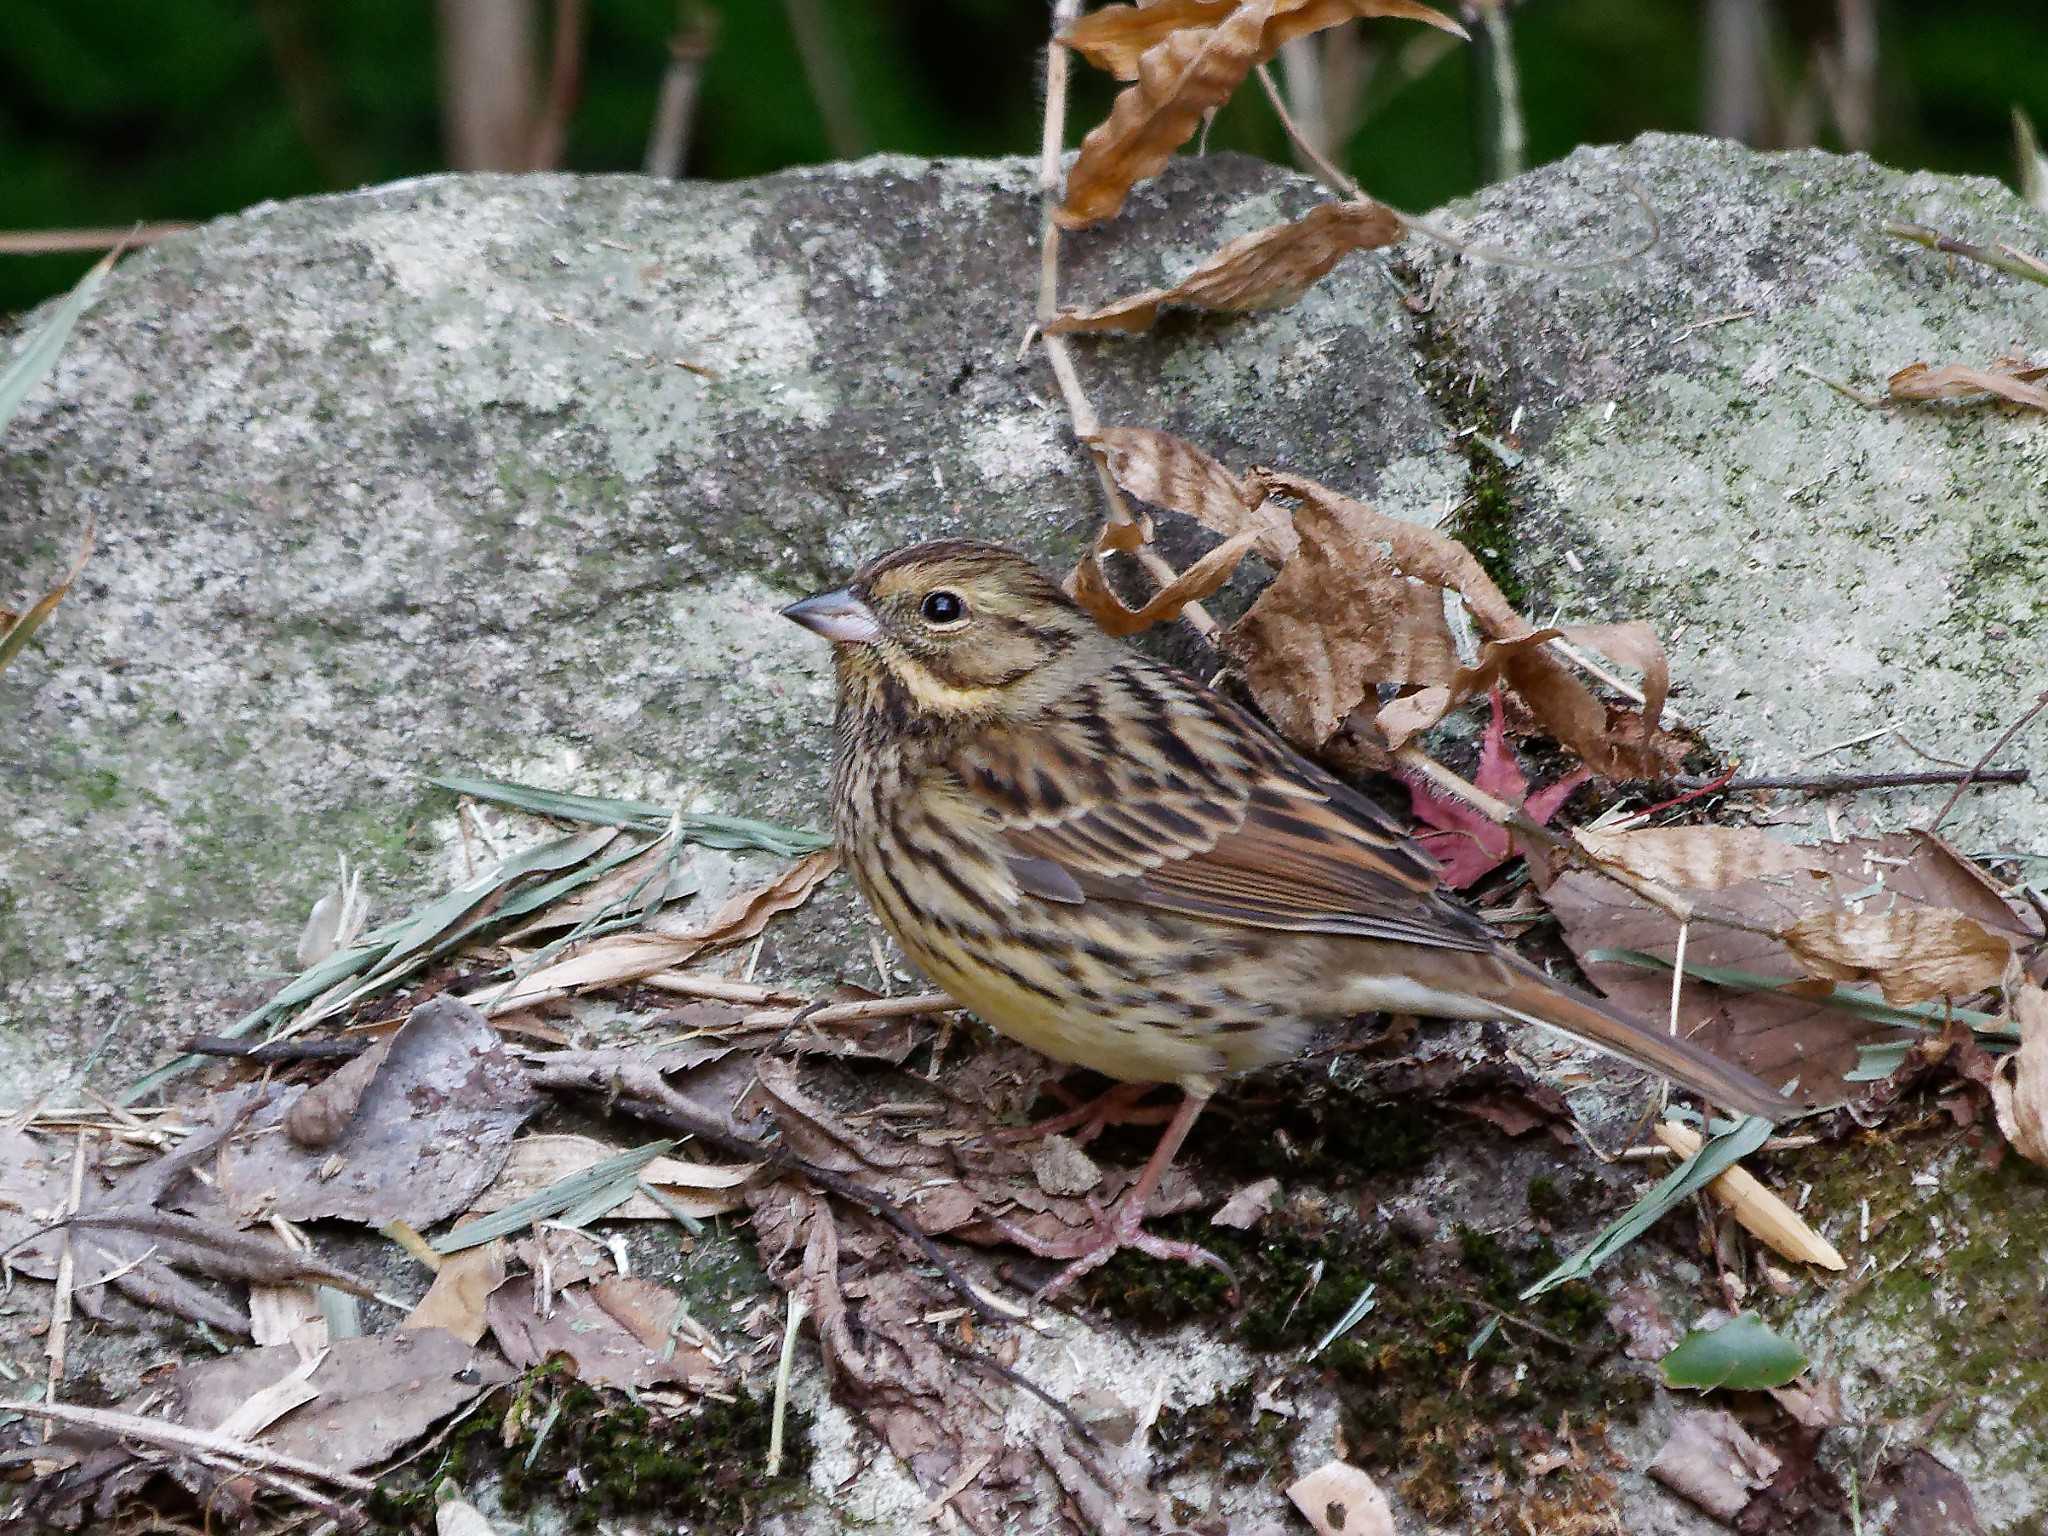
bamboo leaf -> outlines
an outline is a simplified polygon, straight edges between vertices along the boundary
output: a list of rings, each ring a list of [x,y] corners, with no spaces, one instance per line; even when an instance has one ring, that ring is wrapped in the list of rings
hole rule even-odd
[[[1770,1123],[1757,1116],[1748,1116],[1732,1129],[1707,1141],[1697,1153],[1681,1162],[1628,1211],[1597,1235],[1587,1246],[1565,1260],[1521,1293],[1522,1300],[1528,1300],[1568,1281],[1588,1277],[1686,1197],[1701,1188],[1741,1158],[1758,1149],[1771,1134]]]

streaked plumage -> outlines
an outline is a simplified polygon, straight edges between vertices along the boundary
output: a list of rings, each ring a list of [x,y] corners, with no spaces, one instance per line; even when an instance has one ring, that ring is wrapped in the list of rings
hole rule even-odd
[[[866,565],[847,588],[791,606],[787,615],[834,639],[839,690],[833,797],[836,836],[863,895],[918,967],[992,1026],[1054,1057],[1128,1081],[1179,1083],[1197,1108],[1219,1076],[1296,1058],[1357,1013],[1379,1010],[1548,1023],[1666,1074],[1723,1106],[1768,1114],[1785,1103],[1746,1073],[1552,982],[1500,944],[1486,925],[1442,891],[1431,859],[1376,805],[1301,756],[1235,703],[1106,637],[1034,565],[999,546],[945,540],[900,550]],[[1156,1172],[1150,1169],[1118,1234],[1129,1242]]]

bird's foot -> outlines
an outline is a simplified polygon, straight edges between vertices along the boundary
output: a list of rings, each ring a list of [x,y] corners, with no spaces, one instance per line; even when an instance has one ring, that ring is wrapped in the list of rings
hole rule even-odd
[[[1149,1191],[1133,1189],[1107,1211],[1091,1199],[1089,1205],[1095,1228],[1090,1234],[1069,1238],[1043,1239],[1001,1220],[994,1224],[1005,1238],[1041,1258],[1067,1260],[1066,1266],[1033,1294],[1036,1301],[1055,1299],[1088,1273],[1104,1264],[1117,1252],[1129,1247],[1158,1259],[1214,1268],[1227,1280],[1231,1304],[1237,1303],[1239,1290],[1234,1273],[1221,1257],[1197,1244],[1163,1238],[1142,1228]]]
[[[1119,1083],[1102,1093],[1079,1103],[1071,1103],[1068,1109],[1020,1127],[1007,1127],[988,1132],[987,1140],[996,1144],[1013,1144],[1071,1132],[1075,1143],[1084,1146],[1110,1127],[1120,1125],[1164,1125],[1176,1111],[1174,1105],[1139,1106],[1138,1102],[1156,1085],[1141,1083]],[[1072,1098],[1056,1083],[1051,1090],[1062,1098]]]

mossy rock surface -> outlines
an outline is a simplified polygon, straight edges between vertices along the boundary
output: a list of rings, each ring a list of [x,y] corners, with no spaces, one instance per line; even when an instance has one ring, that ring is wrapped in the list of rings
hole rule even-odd
[[[19,590],[60,572],[89,514],[99,545],[72,597],[0,684],[0,1107],[125,1082],[183,1031],[224,1023],[279,974],[339,855],[368,864],[380,914],[444,885],[461,864],[451,798],[424,785],[429,772],[473,772],[820,825],[829,709],[826,657],[772,609],[896,542],[964,531],[1069,562],[1095,528],[1095,495],[1042,362],[1016,353],[1036,287],[1038,217],[1027,163],[873,160],[718,187],[613,178],[436,178],[249,211],[129,258],[0,446],[0,569]],[[1999,408],[1863,409],[1801,370],[1873,390],[1908,361],[1981,363],[2040,341],[2048,292],[1881,236],[1887,217],[2043,250],[2048,221],[1998,187],[1813,153],[1767,157],[1703,140],[1659,137],[1581,153],[1431,216],[1466,242],[1572,264],[1630,249],[1644,233],[1632,186],[1658,210],[1662,243],[1637,259],[1561,272],[1462,262],[1423,242],[1347,263],[1292,310],[1232,321],[1172,318],[1150,337],[1078,345],[1103,420],[1175,429],[1236,466],[1278,464],[1466,534],[1539,615],[1652,618],[1672,644],[1680,705],[1713,746],[1767,771],[1890,723],[1924,750],[1970,761],[2015,712],[2047,643],[2048,430]],[[1277,1488],[1330,1452],[1344,1423],[1421,1529],[1488,1530],[1487,1483],[1519,1464],[1492,1422],[1521,1363],[1532,1416],[1610,1414],[1610,1441],[1640,1468],[1670,1420],[1591,1309],[1530,1319],[1579,1345],[1565,1370],[1503,1324],[1459,1386],[1471,1333],[1550,1245],[1565,1250],[1634,1197],[1637,1175],[1565,1148],[1357,1105],[1310,1074],[1265,1084],[1308,1105],[1264,1116],[1311,1155],[1271,1170],[1337,1215],[1259,1238],[1261,1283],[1305,1282],[1326,1237],[1326,1279],[1385,1276],[1388,1310],[1331,1364],[1302,1370],[1298,1317],[1268,1295],[1251,1331],[1172,1284],[1105,1328],[1064,1320],[1018,1364],[1051,1389],[1162,1387],[1183,1449],[1249,1413],[1244,1446],[1172,1472],[1175,1499],[1246,1532],[1289,1528]],[[1782,1304],[1774,1315],[1844,1378],[1868,1420],[1907,1423],[1949,1382],[1978,1407],[1934,1424],[1929,1442],[1975,1481],[1987,1529],[2019,1530],[2048,1511],[2043,1385],[2001,1354],[2037,1337],[2047,1221],[2037,1174],[2012,1162],[1992,1172],[1952,1134],[1816,1151],[1778,1170],[1851,1258],[1851,1280]],[[1168,280],[1223,240],[1307,209],[1318,193],[1291,174],[1230,156],[1179,162],[1112,227],[1068,239],[1066,293],[1082,303]],[[926,1502],[806,1376],[811,1495],[777,1519],[815,1530],[914,1518]],[[864,971],[871,929],[840,884],[772,931],[763,970],[807,982]],[[1970,797],[1952,826],[1966,848],[2048,844],[2048,785]],[[1655,1285],[1682,1321],[1706,1303],[1681,1218],[1640,1246],[1617,1277]],[[1615,1493],[1632,1531],[1714,1529],[1631,1472]],[[1896,826],[1928,797],[1860,798],[1850,816]],[[1258,1394],[1283,1372],[1298,1416],[1283,1433]],[[1840,767],[1901,766],[1889,738],[1836,755]],[[1401,1209],[1428,1214],[1419,1253],[1390,1228]],[[1424,315],[1401,304],[1389,270],[1436,296]],[[1205,536],[1168,518],[1161,535],[1180,558]],[[1596,1120],[1628,1109],[1602,1089],[1577,1092]],[[1446,1031],[1430,1047],[1477,1053],[1475,1032]],[[1895,1215],[1861,1240],[1862,1199]]]

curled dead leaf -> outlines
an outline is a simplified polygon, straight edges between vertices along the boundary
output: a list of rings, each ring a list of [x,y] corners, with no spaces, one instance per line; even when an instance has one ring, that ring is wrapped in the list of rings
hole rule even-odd
[[[1247,0],[1210,28],[1177,28],[1139,57],[1133,81],[1116,99],[1107,118],[1087,134],[1068,176],[1064,200],[1053,216],[1063,228],[1080,228],[1116,215],[1135,183],[1158,173],[1177,147],[1193,135],[1205,115],[1223,105],[1260,59],[1264,29],[1274,12],[1275,0]]]
[[[1101,561],[1113,546],[1106,534],[1075,568],[1069,585],[1074,599],[1106,633],[1123,638],[1178,617],[1189,604],[1202,600],[1224,584],[1261,537],[1261,529],[1250,528],[1220,543],[1135,610],[1123,602],[1110,585]]]
[[[1228,242],[1171,287],[1147,289],[1093,309],[1064,311],[1044,326],[1046,333],[1095,332],[1141,332],[1153,326],[1161,307],[1172,305],[1232,313],[1289,307],[1350,252],[1392,245],[1402,238],[1405,226],[1400,216],[1385,205],[1367,200],[1321,204],[1296,221],[1264,228]]]
[[[1886,384],[1892,400],[1917,402],[1974,398],[1988,395],[2048,413],[2048,391],[2034,382],[2048,375],[2048,366],[2027,365],[2008,357],[1985,369],[1956,364],[1938,366],[1916,361],[1892,374]]]
[[[701,926],[681,934],[635,931],[606,936],[569,951],[565,957],[478,998],[489,1017],[578,991],[633,982],[688,962],[700,952],[755,938],[774,915],[801,906],[821,882],[839,867],[837,850],[824,849],[803,856],[766,884],[735,894]]]
[[[1996,1119],[2003,1134],[2021,1155],[2038,1164],[2048,1165],[2048,990],[2024,983],[2015,994],[2012,1011],[2021,1031],[2021,1048],[2003,1059],[1989,1084]]]
[[[1117,427],[1099,430],[1085,439],[1098,453],[1118,484],[1135,497],[1159,507],[1185,514],[1227,538],[1255,528],[1260,535],[1254,548],[1278,566],[1293,556],[1300,542],[1291,522],[1211,455],[1174,434],[1150,428]]]
[[[1782,930],[1781,939],[1811,975],[1837,981],[1875,981],[1887,1002],[1897,1006],[1945,996],[1966,996],[1998,984],[2012,956],[2012,941],[1965,914],[1945,908],[1910,908],[1888,912],[1825,911],[1801,919]]]
[[[1411,667],[1408,677],[1382,673],[1375,681],[1425,683],[1421,692],[1395,701],[1379,712],[1378,722],[1390,746],[1398,747],[1470,696],[1502,681],[1523,700],[1545,730],[1599,773],[1619,780],[1667,773],[1680,756],[1680,745],[1654,725],[1668,682],[1668,664],[1648,625],[1632,624],[1535,631],[1511,605],[1468,548],[1446,534],[1381,513],[1303,477],[1261,468],[1248,477],[1253,490],[1299,502],[1303,510],[1342,520],[1350,547],[1371,553],[1387,569],[1417,586],[1438,609],[1431,630],[1443,634],[1443,664],[1428,669]],[[1636,665],[1645,673],[1646,716],[1605,706],[1546,646],[1550,638],[1571,637]],[[1455,590],[1489,639],[1474,667],[1458,667],[1441,619],[1439,589]],[[1356,617],[1334,595],[1321,606],[1321,622],[1353,623]],[[1290,571],[1284,570],[1269,592],[1279,590]],[[1303,617],[1316,621],[1319,611],[1311,607]],[[1350,700],[1354,706],[1365,696],[1362,689]]]
[[[1382,551],[1385,519],[1360,503],[1332,496],[1304,500],[1293,522],[1301,547],[1224,639],[1225,649],[1239,665],[1259,705],[1290,740],[1311,749],[1321,746],[1379,683],[1436,683],[1455,675],[1458,661],[1437,588],[1407,578]]]
[[[1238,8],[1242,0],[1153,0],[1139,4],[1111,4],[1085,15],[1059,35],[1059,41],[1078,52],[1094,66],[1126,81],[1137,78],[1142,56],[1177,32],[1214,26]],[[1264,42],[1270,44],[1267,57],[1292,38],[1354,19],[1386,17],[1417,20],[1462,38],[1469,36],[1457,22],[1417,0],[1285,0],[1274,6]]]

